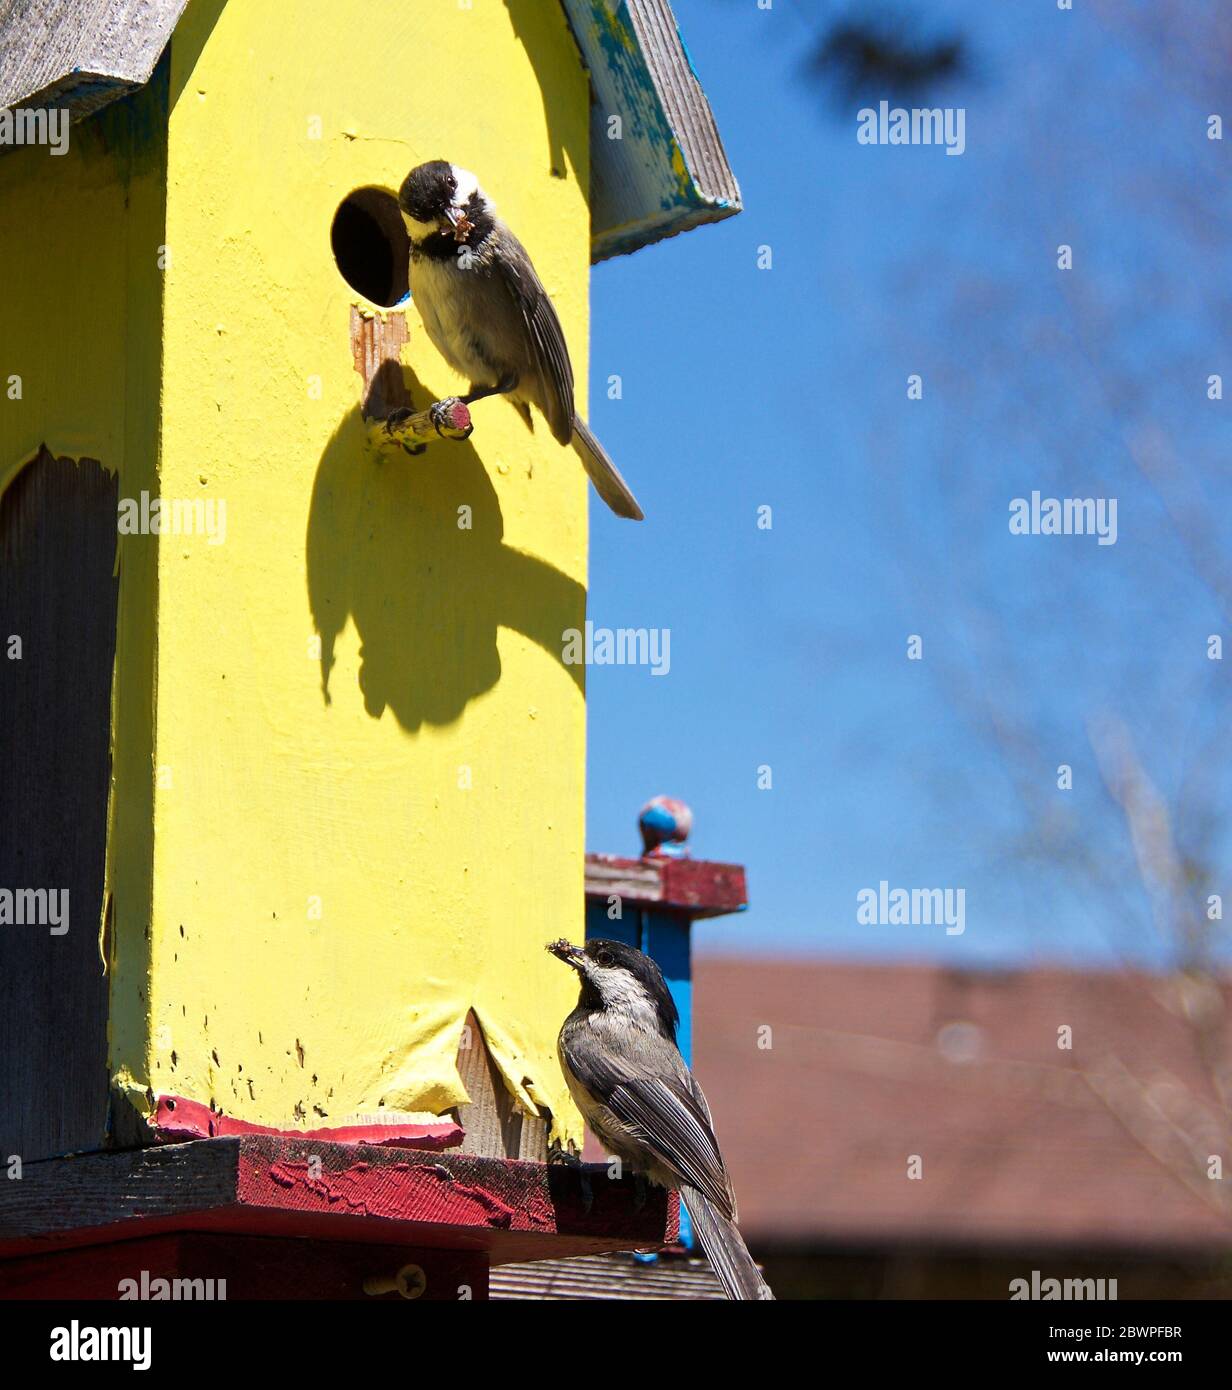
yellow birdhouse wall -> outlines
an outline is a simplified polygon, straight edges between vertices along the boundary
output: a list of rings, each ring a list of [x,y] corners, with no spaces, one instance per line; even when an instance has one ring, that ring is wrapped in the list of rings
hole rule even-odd
[[[334,263],[329,229],[340,202],[365,185],[395,189],[412,165],[441,156],[473,170],[528,249],[560,314],[586,411],[589,83],[559,6],[537,0],[340,0],[314,7],[283,0],[195,1],[177,27],[163,76],[163,126],[153,119],[137,180],[81,128],[72,154],[16,195],[40,199],[54,254],[84,299],[45,283],[29,289],[28,325],[60,307],[76,314],[73,360],[31,405],[0,466],[47,443],[119,468],[120,495],[205,503],[213,534],[121,535],[110,862],[110,1066],[114,1091],[146,1117],[156,1096],[190,1097],[240,1120],[292,1130],[442,1114],[466,1099],[455,1060],[467,1012],[473,1008],[504,1081],[526,1107],[549,1106],[560,1134],[581,1139],[553,1047],[577,986],[542,947],[551,938],[583,931],[584,692],[580,668],[563,665],[561,633],[584,622],[588,485],[577,458],[497,398],[476,405],[470,442],[435,444],[419,457],[376,451],[367,442],[351,334],[352,311],[407,317],[403,362],[416,406],[463,389],[426,339],[413,305],[383,310],[357,296]],[[6,214],[9,246],[29,210]],[[156,109],[158,81],[137,100]]]

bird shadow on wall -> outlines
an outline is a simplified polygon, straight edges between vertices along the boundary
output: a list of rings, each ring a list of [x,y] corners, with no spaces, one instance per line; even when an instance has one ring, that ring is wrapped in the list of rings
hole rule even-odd
[[[469,441],[435,443],[419,456],[371,447],[359,405],[343,417],[321,456],[312,494],[306,541],[307,587],[313,622],[320,639],[321,690],[328,705],[337,638],[351,618],[361,641],[359,683],[368,715],[379,719],[388,707],[406,731],[457,721],[471,700],[495,687],[502,675],[496,633],[501,625],[526,635],[554,658],[581,693],[584,689],[583,667],[563,662],[563,631],[585,624],[585,588],[544,561],[506,545],[500,502],[479,456]],[[402,368],[415,410],[438,399]]]

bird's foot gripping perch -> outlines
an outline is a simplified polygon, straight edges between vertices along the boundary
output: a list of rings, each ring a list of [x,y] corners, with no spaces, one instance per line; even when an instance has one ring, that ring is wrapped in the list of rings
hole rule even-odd
[[[467,439],[474,429],[467,403],[456,397],[449,397],[434,403],[425,410],[416,412],[407,407],[398,407],[382,420],[371,421],[369,425],[370,435],[378,445],[396,443],[409,453],[415,455],[422,453],[428,444],[438,438],[459,441]]]
[[[591,1213],[594,1201],[594,1192],[590,1177],[582,1157],[558,1144],[553,1144],[548,1153],[548,1164],[563,1165],[577,1175],[583,1210],[587,1216]]]

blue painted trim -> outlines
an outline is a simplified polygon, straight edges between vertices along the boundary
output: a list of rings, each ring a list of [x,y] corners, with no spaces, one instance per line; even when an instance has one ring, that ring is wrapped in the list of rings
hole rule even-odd
[[[586,939],[600,938],[618,941],[636,949],[642,949],[642,937],[641,914],[639,910],[624,907],[621,919],[608,919],[606,903],[587,902],[585,915]]]
[[[643,951],[659,964],[680,1016],[677,1040],[686,1062],[691,1064],[692,990],[691,970],[690,924],[687,920],[666,914],[641,911],[637,909],[625,910],[620,920],[608,920],[605,903],[588,902],[586,906],[586,939],[604,938],[618,941]],[[689,1214],[682,1203],[680,1207],[680,1239],[685,1248],[692,1249],[695,1245]],[[658,1257],[646,1256],[648,1262]]]
[[[692,1006],[693,989],[691,973],[690,921],[675,915],[646,911],[643,915],[643,949],[660,967],[680,1017],[677,1035],[678,1045],[686,1063],[692,1065]],[[680,1239],[685,1248],[694,1249],[695,1243],[690,1217],[683,1203],[680,1207]]]
[[[646,911],[644,915],[642,948],[660,966],[680,1017],[677,1038],[681,1053],[687,1063],[692,1065],[692,995],[690,929],[686,920],[674,915]]]

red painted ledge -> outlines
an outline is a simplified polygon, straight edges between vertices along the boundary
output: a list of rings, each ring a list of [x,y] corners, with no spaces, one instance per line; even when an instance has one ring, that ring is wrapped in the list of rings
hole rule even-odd
[[[653,1187],[640,1207],[634,1182],[609,1178],[606,1164],[585,1167],[592,1198],[587,1204],[580,1173],[570,1167],[367,1145],[349,1145],[280,1136],[249,1135],[201,1140],[120,1153],[90,1153],[27,1164],[22,1181],[0,1184],[0,1258],[180,1231],[245,1233],[486,1252],[492,1264],[621,1250],[658,1249],[679,1239],[677,1198]]]
[[[159,1142],[183,1142],[197,1139],[251,1135],[276,1135],[333,1142],[393,1146],[437,1151],[460,1146],[465,1136],[463,1128],[453,1121],[443,1121],[435,1124],[405,1123],[324,1127],[305,1130],[287,1131],[230,1117],[200,1102],[178,1096],[159,1095],[156,1099],[155,1115],[150,1127]]]
[[[615,893],[630,905],[680,913],[691,918],[705,918],[742,911],[748,907],[746,875],[744,866],[713,861],[651,856],[635,859],[603,854],[587,854],[585,862],[585,890],[587,898],[602,902]]]

